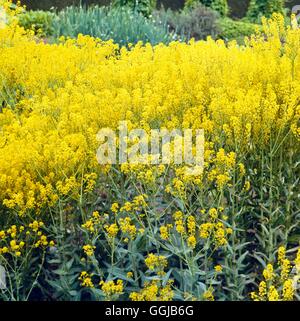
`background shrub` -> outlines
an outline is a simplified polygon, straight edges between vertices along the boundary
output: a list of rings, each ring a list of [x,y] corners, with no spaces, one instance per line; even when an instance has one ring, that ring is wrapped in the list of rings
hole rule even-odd
[[[275,12],[284,13],[284,5],[285,1],[283,0],[251,0],[250,3],[247,14],[247,18],[252,21],[256,22],[260,22],[262,16],[270,17],[274,11]]]
[[[227,41],[231,40],[236,39],[238,43],[242,43],[245,37],[250,35],[254,33],[259,26],[259,25],[254,24],[246,21],[240,20],[233,20],[227,17],[222,19],[218,20],[218,25],[221,31],[219,37]]]
[[[44,37],[45,36],[50,36],[54,34],[54,28],[53,23],[55,18],[55,14],[48,11],[44,11],[38,10],[40,11],[28,11],[23,14],[22,13],[19,17],[19,24],[26,29],[32,29],[35,33],[40,35]]]
[[[130,43],[136,44],[139,40],[145,43],[149,42],[153,45],[160,43],[168,43],[173,39],[168,32],[167,28],[161,25],[156,25],[141,14],[129,8],[122,7],[102,7],[94,6],[92,7],[69,7],[59,12],[58,17],[54,22],[55,32],[57,37],[64,36],[76,37],[80,33],[97,37],[103,40],[108,40],[113,39],[115,43],[122,45],[126,45]]]
[[[192,7],[196,5],[200,2],[200,3],[217,11],[222,16],[226,16],[228,13],[228,7],[227,0],[186,0],[185,5],[187,7]]]
[[[113,0],[113,2],[112,2],[114,6],[121,6],[119,7],[127,6],[133,9],[134,10],[136,10],[144,15],[148,17],[152,12],[155,9],[157,1],[155,0],[138,0],[140,1],[132,0]]]
[[[162,10],[154,12],[153,15],[156,23],[159,23],[164,26],[167,25],[169,31],[173,33],[178,35],[180,39],[188,41],[192,38],[196,40],[206,39],[210,35],[215,38],[219,31],[217,23],[218,15],[216,12],[198,3],[198,4],[188,8],[180,12],[176,12],[171,10]]]

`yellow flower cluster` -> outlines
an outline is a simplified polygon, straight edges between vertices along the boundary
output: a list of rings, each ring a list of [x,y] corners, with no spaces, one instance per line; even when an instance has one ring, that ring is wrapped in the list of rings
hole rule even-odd
[[[141,212],[144,207],[148,204],[146,203],[147,195],[141,194],[133,197],[132,201],[127,201],[121,206],[116,201],[112,204],[110,209],[114,216],[112,216],[106,213],[100,215],[98,211],[93,212],[90,218],[89,218],[81,225],[83,229],[87,231],[91,234],[95,236],[99,235],[99,233],[103,232],[111,239],[116,238],[120,230],[122,233],[122,238],[125,243],[129,243],[129,240],[134,240],[136,236],[138,231],[141,232],[141,229],[138,229],[138,225],[133,221],[132,217],[126,215],[131,215],[135,212]],[[113,223],[109,223],[111,218],[113,219]]]
[[[211,208],[208,212],[208,221],[204,223],[199,226],[199,232],[200,238],[205,239],[210,239],[217,248],[224,246],[228,243],[228,238],[233,232],[232,228],[226,226],[223,221],[227,220],[226,216],[222,215],[223,211],[223,208],[215,209],[217,208]]]
[[[94,255],[94,251],[96,248],[95,246],[89,245],[84,245],[83,248],[85,254],[89,257],[89,256],[93,256]]]
[[[10,254],[19,257],[28,250],[35,248],[40,248],[44,249],[49,246],[50,247],[54,246],[55,244],[53,240],[49,241],[47,236],[40,230],[44,225],[44,223],[40,221],[34,221],[26,226],[24,225],[16,226],[18,225],[13,225],[6,230],[0,230],[0,256],[6,254]]]
[[[124,212],[139,211],[148,204],[146,203],[147,195],[143,194],[141,195],[135,196],[132,201],[132,202],[127,201],[120,209],[120,212]]]
[[[180,211],[178,211],[174,213],[173,218],[174,218],[176,231],[180,234],[184,234],[185,233],[184,218],[183,213]]]
[[[263,270],[263,274],[264,280],[259,283],[258,293],[254,292],[250,293],[251,298],[256,301],[291,301],[293,300],[297,290],[299,287],[299,278],[300,270],[298,265],[300,256],[300,249],[298,250],[294,264],[290,260],[286,258],[286,250],[282,245],[278,250],[278,266],[280,271],[279,275],[272,264],[267,264],[266,268]],[[293,272],[293,267],[295,268]]]
[[[146,257],[145,262],[145,263],[149,270],[153,271],[157,271],[158,275],[163,275],[164,273],[164,269],[167,267],[168,263],[167,258],[163,256],[159,255],[156,255],[152,253],[151,253]]]
[[[92,217],[89,219],[83,224],[82,223],[82,228],[83,228],[89,232],[92,233],[97,233],[97,232],[99,228],[100,222],[101,224],[101,219],[100,215],[98,211],[96,211],[92,213]]]
[[[172,301],[174,295],[174,291],[172,289],[173,280],[169,280],[165,287],[162,286],[159,281],[155,280],[154,280],[150,282],[145,282],[144,287],[140,292],[132,292],[130,295],[130,299],[133,301]]]
[[[120,295],[123,293],[124,287],[123,282],[122,280],[112,281],[114,280],[110,280],[105,282],[104,281],[100,281],[101,290],[103,291],[107,299],[110,300],[115,295]]]
[[[119,228],[117,224],[115,223],[114,223],[110,225],[106,225],[104,226],[107,233],[110,238],[115,238],[117,235],[119,231]]]
[[[194,249],[200,240],[211,240],[215,247],[221,247],[227,244],[228,238],[233,232],[232,228],[226,226],[224,222],[229,218],[223,214],[224,208],[215,209],[217,208],[212,208],[207,211],[207,215],[205,215],[206,211],[202,210],[200,211],[201,215],[200,216],[190,215],[186,215],[181,211],[177,211],[173,214],[174,224],[167,224],[160,227],[160,235],[161,239],[165,241],[169,240],[173,227],[175,231],[180,234],[182,238],[186,241],[187,246]]]
[[[122,218],[119,219],[120,230],[126,235],[126,234],[132,239],[134,239],[136,235],[137,231],[136,227],[133,223],[132,225],[132,221],[130,217],[125,217],[124,219]],[[126,237],[125,239],[127,239]]]
[[[90,288],[94,288],[94,284],[93,284],[91,275],[87,272],[86,271],[82,271],[79,277],[79,279],[81,282],[81,286]]]
[[[164,240],[168,240],[169,236],[170,236],[169,231],[173,226],[172,224],[166,224],[168,225],[164,225],[160,227],[160,237]]]

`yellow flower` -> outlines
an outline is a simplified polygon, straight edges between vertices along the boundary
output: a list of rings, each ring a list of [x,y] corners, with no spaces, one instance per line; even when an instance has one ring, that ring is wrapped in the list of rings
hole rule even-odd
[[[292,301],[294,297],[294,290],[293,281],[289,279],[290,280],[286,280],[283,285],[283,300],[288,301]]]
[[[287,259],[282,259],[281,264],[281,279],[284,280],[288,279],[290,271],[291,271],[291,262]]]
[[[227,228],[226,231],[227,234],[230,235],[233,233],[233,232],[232,228]]]
[[[43,222],[39,222],[35,220],[35,221],[29,224],[29,226],[34,232],[38,232],[39,228],[43,227],[44,225],[44,223]]]
[[[119,204],[117,203],[113,203],[111,207],[111,211],[114,213],[117,213],[119,209]]]
[[[248,181],[246,181],[244,185],[244,189],[243,187],[244,191],[248,192],[246,191],[249,191],[251,187],[251,183]]]
[[[94,224],[95,223],[91,220],[87,220],[83,225],[82,223],[82,228],[86,229],[87,230],[92,233],[93,232],[95,231]]]
[[[130,202],[126,202],[123,207],[120,208],[121,213],[122,212],[124,211],[126,212],[130,212],[132,209],[132,204]]]
[[[83,248],[84,251],[87,256],[93,256],[94,254],[94,249],[97,247],[90,245],[84,245]]]
[[[98,211],[94,211],[92,214],[92,218],[93,217],[95,223],[98,223],[100,219],[100,215]]]
[[[270,286],[269,292],[268,295],[268,300],[271,301],[279,301],[279,296],[278,292],[274,286]]]
[[[208,289],[208,290],[204,292],[203,296],[204,300],[209,301],[214,301],[213,289],[211,288]]]
[[[144,234],[145,230],[146,229],[140,228],[138,231],[140,235],[141,233],[141,235]]]
[[[127,274],[127,278],[133,278],[133,272],[128,272]]]
[[[207,239],[209,236],[214,226],[212,223],[205,223],[200,226],[200,237],[204,239]]]
[[[266,298],[267,292],[267,285],[265,281],[261,281],[263,282],[260,282],[259,287],[259,297],[262,301],[263,300]]]
[[[188,216],[187,221],[187,226],[188,232],[190,235],[194,235],[196,231],[196,221],[194,216]]]
[[[209,215],[213,220],[217,219],[218,215],[218,213],[216,209],[215,208],[211,208],[209,211]]]
[[[132,225],[131,218],[129,217],[125,217],[127,218],[120,218],[119,223],[121,231],[126,234],[126,233],[133,239],[135,238],[137,231],[136,227],[133,223]]]
[[[169,230],[167,226],[161,226],[160,229],[160,235],[163,240],[167,240],[169,237]]]
[[[117,280],[116,282],[112,280],[110,280],[105,282],[103,281],[102,281],[99,283],[101,287],[101,289],[104,293],[107,298],[108,299],[109,299],[114,295],[121,295],[123,292],[124,288],[123,281],[121,280]]]
[[[130,296],[129,296],[132,301],[172,301],[172,300],[174,296],[174,292],[171,287],[173,282],[173,280],[169,280],[166,285],[165,287],[161,286],[157,280],[153,280],[149,283],[145,281],[144,288],[139,292],[134,292],[130,293]]]
[[[4,254],[9,253],[9,249],[7,247],[3,247],[1,248],[0,249],[0,254]]]
[[[109,237],[114,238],[117,236],[119,229],[117,225],[118,224],[113,223],[115,224],[108,225],[110,226],[105,226],[105,228],[107,232]]]
[[[215,271],[219,273],[220,271],[221,273],[223,269],[221,265],[217,265],[214,267]]]
[[[192,235],[187,238],[187,243],[190,248],[194,249],[196,246],[196,239],[194,235]]]
[[[161,271],[163,271],[166,266],[167,268],[168,263],[166,257],[153,254],[154,253],[150,253],[145,260],[145,263],[147,267],[151,270],[153,270],[157,269]]]
[[[282,263],[282,262],[285,258],[286,251],[285,247],[281,246],[280,248],[279,246],[278,253],[278,262],[281,263]]]
[[[91,275],[87,272],[86,271],[82,271],[79,277],[79,279],[81,282],[81,286],[86,287],[93,288],[94,286],[93,282],[92,281]]]
[[[240,175],[243,176],[247,173],[246,172],[244,164],[240,163],[238,165],[239,167]]]
[[[185,229],[184,225],[183,220],[176,220],[175,222],[176,230],[179,234],[183,234],[185,233]]]
[[[273,280],[274,276],[275,276],[274,273],[273,266],[272,264],[268,264],[264,270],[263,273],[263,275],[266,281],[270,281]]]

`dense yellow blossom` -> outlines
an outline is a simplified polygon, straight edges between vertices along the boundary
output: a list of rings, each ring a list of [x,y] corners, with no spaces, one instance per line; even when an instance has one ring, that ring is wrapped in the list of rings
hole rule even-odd
[[[286,256],[286,251],[285,247],[281,246],[278,250],[278,264],[279,270],[275,269],[272,264],[267,264],[266,268],[263,271],[263,276],[265,280],[260,282],[258,289],[258,293],[254,292],[250,293],[251,298],[255,301],[292,301],[295,295],[298,288],[299,275],[299,271],[297,268],[297,261],[299,257],[300,250],[297,254],[294,262],[290,261]]]
[[[239,167],[241,175],[245,175],[245,169],[242,163],[236,163],[237,155],[230,149],[239,142],[242,149],[252,144],[259,146],[268,141],[271,131],[282,131],[283,127],[290,128],[297,135],[300,112],[296,102],[300,91],[298,74],[291,71],[300,64],[298,55],[293,61],[289,53],[296,44],[294,39],[299,36],[299,30],[285,30],[286,50],[283,54],[276,49],[279,35],[275,34],[266,43],[256,36],[244,48],[210,40],[187,44],[173,42],[169,46],[159,45],[154,47],[137,45],[129,50],[122,48],[117,57],[118,47],[110,41],[105,43],[91,37],[80,35],[77,40],[66,40],[59,44],[50,45],[36,41],[15,24],[0,30],[0,75],[2,86],[10,91],[4,98],[5,103],[0,117],[1,139],[5,144],[0,143],[0,188],[1,202],[9,208],[18,210],[20,214],[56,203],[59,197],[68,196],[78,199],[82,190],[87,193],[93,190],[101,168],[96,162],[95,155],[97,148],[96,135],[100,128],[109,127],[116,129],[119,120],[126,119],[135,127],[145,127],[144,124],[156,124],[161,127],[172,128],[181,123],[184,128],[204,128],[214,144],[221,133],[225,132],[227,147],[214,150],[206,149],[206,167],[209,181],[220,189],[232,183],[232,176],[235,166]],[[187,177],[174,178],[169,190],[184,197]],[[144,206],[144,201],[136,199],[131,206],[126,203],[122,210],[130,211],[132,207]],[[280,19],[264,25],[268,33],[275,30],[274,23],[281,23]],[[157,175],[149,167],[145,172],[150,171],[150,177]],[[194,178],[195,182],[202,183],[203,177]],[[250,189],[247,181],[245,189]]]
[[[124,219],[120,218],[119,223],[121,231],[125,234],[128,234],[132,239],[135,238],[137,231],[136,227],[133,223],[132,225],[132,221],[130,217],[125,217]]]
[[[112,281],[114,280],[110,280],[105,282],[103,281],[100,282],[101,289],[104,293],[107,299],[111,299],[113,295],[119,295],[123,293],[124,287],[123,282],[122,280]]]
[[[94,253],[94,251],[96,247],[91,245],[84,245],[83,247],[84,253],[88,256],[92,256]]]
[[[187,242],[188,246],[193,249],[196,247],[197,241],[195,236],[194,235],[190,235],[189,237],[188,235]]]
[[[266,268],[264,269],[263,274],[264,277],[266,281],[268,281],[273,280],[274,276],[275,276],[274,271],[272,264],[268,264]]]
[[[283,287],[283,300],[288,301],[292,301],[294,297],[295,290],[294,287],[293,282],[292,280],[288,280],[284,282]]]
[[[130,295],[130,299],[133,301],[172,301],[174,294],[174,292],[171,287],[173,282],[172,280],[168,281],[167,285],[165,287],[161,286],[159,281],[154,280],[151,282],[146,282],[143,289],[139,292],[132,292]]]
[[[117,233],[118,235],[119,229],[117,225],[117,224],[114,223],[114,224],[109,225],[105,226],[105,228],[107,232],[109,237],[113,238],[116,237]]]
[[[145,263],[147,267],[151,270],[156,270],[163,271],[166,266],[167,268],[168,263],[166,257],[158,255],[156,255],[152,253],[150,253],[145,260]]]
[[[161,226],[160,229],[160,235],[163,240],[167,240],[169,237],[169,230],[168,226]],[[1,233],[0,236],[1,238]]]

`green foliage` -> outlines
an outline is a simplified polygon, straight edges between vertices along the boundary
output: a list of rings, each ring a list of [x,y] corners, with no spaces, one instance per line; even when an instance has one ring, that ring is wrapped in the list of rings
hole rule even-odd
[[[210,6],[213,9],[219,12],[222,16],[226,16],[228,13],[228,7],[227,0],[202,0],[203,4]]]
[[[146,16],[149,17],[153,10],[155,9],[157,1],[155,0],[113,0],[113,5],[116,6],[127,6],[133,9],[134,10],[136,10]]]
[[[220,38],[221,38],[228,41],[235,39],[238,41],[236,42],[242,43],[245,37],[251,35],[255,33],[257,28],[260,28],[260,26],[246,21],[238,20],[237,21],[226,17],[227,18],[220,19],[218,22],[219,28],[221,29]]]
[[[66,36],[75,37],[80,33],[97,37],[103,40],[108,40],[113,39],[115,43],[122,45],[127,45],[129,42],[134,44],[141,40],[144,43],[148,42],[152,44],[167,43],[171,41],[171,37],[165,27],[155,25],[141,14],[128,8],[112,7],[102,7],[94,6],[92,7],[69,7],[58,13],[58,17],[55,21],[55,35],[58,37],[63,35]]]
[[[53,35],[54,31],[53,24],[53,22],[55,18],[55,14],[48,11],[44,11],[41,10],[37,11],[27,11],[20,15],[19,18],[19,24],[26,29],[28,29],[32,30],[37,34],[44,37]]]
[[[159,22],[163,25],[168,25],[169,31],[179,36],[181,40],[189,41],[192,37],[196,40],[200,40],[205,39],[209,36],[215,37],[219,32],[217,24],[218,14],[211,9],[206,7],[201,4],[197,4],[180,12],[175,12],[169,9],[168,11],[163,10],[157,11],[152,14],[156,22]]]
[[[199,2],[206,6],[211,8],[216,11],[222,16],[226,16],[227,15],[229,10],[227,0],[186,0],[185,3],[185,7],[190,8],[188,7],[192,7],[198,4]]]
[[[56,236],[59,240],[58,246],[53,249],[46,258],[47,267],[43,271],[43,279],[45,283],[42,289],[44,296],[52,300],[68,300],[77,301],[81,299],[82,297],[83,290],[79,283],[78,276],[81,270],[80,267],[81,264],[80,259],[80,253],[78,253],[78,245],[74,244],[76,240],[77,235],[72,236],[68,236],[61,234]]]
[[[259,22],[262,16],[269,17],[275,12],[284,13],[284,0],[251,0],[247,14],[247,18],[252,21]]]

